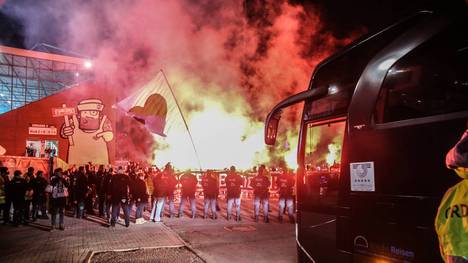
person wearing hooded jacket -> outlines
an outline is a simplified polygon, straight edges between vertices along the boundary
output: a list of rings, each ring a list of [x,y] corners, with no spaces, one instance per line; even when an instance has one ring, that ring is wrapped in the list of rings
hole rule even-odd
[[[111,190],[112,214],[111,222],[111,226],[114,227],[120,213],[120,207],[123,210],[125,219],[125,226],[129,228],[130,221],[129,212],[127,208],[129,200],[130,181],[129,177],[121,167],[119,167],[117,174],[112,177],[110,190]]]
[[[13,221],[15,226],[17,226],[21,223],[25,223],[25,206],[26,202],[25,199],[25,195],[29,187],[26,179],[22,177],[21,171],[17,170],[14,172],[14,176],[10,183],[9,183],[7,191],[11,199],[13,206],[14,210]]]
[[[241,197],[240,199],[241,191],[241,187],[244,183],[243,179],[236,171],[235,166],[231,166],[227,176],[226,176],[225,180],[227,192],[227,220],[230,220],[232,215],[232,207],[234,203],[236,206],[236,216],[235,220],[240,222],[241,218]]]
[[[27,170],[27,173],[24,174],[24,179],[26,180],[27,184],[27,190],[25,194],[24,216],[26,222],[29,222],[31,217],[31,209],[33,197],[33,190],[31,182],[32,182],[35,177],[34,174],[34,168],[30,166]]]
[[[167,189],[167,178],[166,174],[162,172],[158,172],[153,178],[153,183],[154,187],[153,194],[153,207],[150,216],[150,220],[153,222],[161,222],[162,213],[164,208],[165,201]]]
[[[36,220],[38,216],[38,212],[41,211],[41,219],[49,219],[46,212],[46,194],[45,190],[47,186],[48,182],[47,181],[43,176],[43,171],[39,171],[36,173],[36,177],[31,180],[31,186],[33,190],[32,202],[33,206],[32,213],[32,220],[34,221]]]
[[[131,166],[127,168],[126,174],[128,174],[129,180],[129,194],[128,199],[127,210],[130,217],[134,204],[135,205],[136,205],[136,201],[133,195],[134,193],[135,182],[137,178],[137,174],[135,170],[136,168],[137,170],[136,166]]]
[[[270,181],[266,175],[267,171],[265,165],[261,165],[258,171],[258,175],[251,179],[250,185],[254,190],[254,217],[256,222],[258,222],[259,218],[260,203],[263,203],[264,220],[265,224],[269,222],[268,214],[269,206],[269,188],[271,184]]]
[[[85,208],[87,216],[88,215],[94,215],[93,205],[94,203],[96,192],[96,176],[94,167],[91,162],[85,165],[85,173],[87,180],[87,184],[88,192],[85,198],[84,203]]]
[[[10,181],[8,176],[9,172],[7,167],[0,167],[0,208],[2,213],[3,219],[3,224],[5,224],[9,223],[10,219],[10,210],[11,202],[9,197],[7,193],[7,188]]]
[[[286,205],[288,210],[288,214],[290,223],[295,223],[293,205],[294,203],[293,190],[295,183],[295,178],[291,175],[286,167],[283,167],[282,174],[276,179],[276,183],[279,195],[279,201],[278,199],[279,209],[278,218],[281,223],[283,222],[283,212]]]
[[[131,186],[132,193],[132,197],[135,203],[136,207],[135,220],[136,218],[136,224],[141,224],[145,223],[145,221],[142,215],[143,213],[143,209],[147,202],[148,198],[145,180],[144,179],[145,174],[141,170],[137,172],[136,177],[132,182],[132,188]]]
[[[216,203],[217,197],[219,193],[218,182],[214,171],[208,170],[202,179],[202,183],[204,198],[204,218],[205,220],[208,216],[208,211],[210,206],[211,207],[212,215],[212,219],[217,219],[217,214]]]
[[[173,167],[172,167],[170,163],[166,164],[165,169],[161,172],[165,174],[166,182],[165,181],[166,187],[166,194],[167,200],[169,204],[169,218],[173,218],[175,214],[174,197],[175,199],[174,192],[178,183],[178,181],[174,173]]]
[[[462,137],[452,149],[450,149],[446,156],[446,166],[463,179],[459,183],[447,190],[439,206],[435,222],[435,228],[438,235],[441,255],[445,262],[468,262],[468,172],[468,129],[466,129]]]
[[[68,178],[64,177],[62,169],[60,167],[54,171],[54,176],[51,178],[50,183],[53,189],[50,197],[51,219],[51,231],[53,231],[56,226],[56,220],[57,212],[59,215],[59,229],[64,231],[64,211],[66,203],[66,199],[68,196],[68,192],[67,188],[69,187],[69,183]]]
[[[187,198],[191,206],[192,218],[196,218],[196,202],[195,195],[197,187],[198,180],[197,180],[196,176],[189,171],[187,171],[187,172],[183,174],[179,180],[180,183],[182,187],[181,200],[179,208],[179,218],[182,218],[185,205]]]
[[[83,218],[85,217],[84,212],[85,214],[85,201],[87,197],[90,193],[90,190],[88,186],[88,178],[85,172],[84,166],[80,166],[76,175],[76,179],[74,187],[75,195],[74,193],[75,198],[76,208],[76,217],[79,218]]]
[[[97,197],[98,195],[98,205],[99,217],[104,217],[105,213],[105,202],[106,198],[105,193],[105,181],[104,183],[105,178],[105,174],[104,165],[99,165],[98,172],[97,170],[95,178]]]
[[[105,207],[104,211],[106,219],[106,220],[110,221],[111,217],[111,208],[112,204],[111,199],[112,198],[111,191],[111,181],[114,174],[114,170],[111,166],[108,171],[105,171],[104,177],[102,181],[101,191],[102,191],[105,198]]]

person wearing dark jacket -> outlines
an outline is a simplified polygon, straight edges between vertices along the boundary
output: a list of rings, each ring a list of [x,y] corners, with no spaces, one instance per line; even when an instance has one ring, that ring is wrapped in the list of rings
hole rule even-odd
[[[111,226],[114,227],[120,213],[120,209],[122,208],[125,218],[125,226],[128,227],[130,223],[128,210],[127,208],[129,195],[130,181],[128,176],[122,168],[120,166],[116,175],[112,177],[111,182],[111,193],[112,211]]]
[[[290,223],[295,223],[294,214],[294,210],[293,212],[294,205],[293,188],[295,184],[295,179],[288,171],[286,167],[284,167],[280,176],[276,179],[276,183],[279,195],[279,212],[278,217],[280,222],[283,223],[283,213],[285,206],[287,206]]]
[[[167,189],[166,190],[167,184],[167,177],[166,173],[160,172],[154,176],[153,181],[154,188],[153,195],[154,202],[152,212],[151,210],[150,220],[154,222],[161,222],[161,219],[165,201]]]
[[[14,225],[17,226],[21,223],[25,223],[25,195],[28,189],[28,184],[25,179],[21,176],[21,171],[17,170],[14,172],[14,176],[11,182],[9,183],[7,191],[12,202],[14,208],[14,212],[13,221]]]
[[[62,169],[59,168],[54,171],[54,176],[51,178],[50,183],[52,187],[52,192],[50,196],[51,220],[51,231],[53,231],[56,226],[56,222],[57,212],[59,215],[59,229],[64,231],[64,211],[66,203],[66,198],[68,197],[68,193],[69,181],[64,177],[62,173]]]
[[[181,200],[179,210],[179,218],[183,217],[183,213],[185,205],[185,202],[188,200],[190,203],[192,215],[192,219],[196,217],[196,205],[195,194],[197,187],[197,185],[198,181],[195,175],[194,175],[188,171],[188,172],[184,173],[179,180],[180,183],[182,187]]]
[[[32,202],[33,206],[32,213],[32,220],[34,221],[36,220],[38,216],[38,212],[41,211],[41,219],[49,219],[46,212],[46,194],[45,190],[47,186],[48,182],[47,181],[43,176],[43,172],[39,170],[36,174],[36,177],[31,180],[31,186],[33,191]]]
[[[75,186],[74,185],[76,209],[77,213],[77,218],[82,218],[84,217],[85,203],[86,198],[89,194],[88,181],[88,179],[85,173],[84,167],[80,166],[76,175]]]
[[[110,214],[112,204],[111,199],[111,181],[114,174],[114,171],[112,167],[107,171],[105,171],[103,181],[102,179],[101,191],[105,198],[105,204],[104,202],[105,207],[104,211],[105,213],[106,219],[110,221],[111,217],[111,212]]]
[[[4,191],[3,192],[4,203],[0,205],[0,208],[3,214],[3,224],[8,224],[10,221],[10,215],[11,199],[8,193],[7,192],[8,186],[10,182],[8,175],[9,175],[9,172],[7,167],[0,167],[0,180],[3,182],[0,185],[1,188],[0,191]]]
[[[97,172],[95,177],[96,189],[98,200],[98,205],[99,217],[104,217],[105,207],[105,202],[106,196],[105,198],[104,182],[105,174],[104,165],[100,165]]]
[[[231,220],[233,202],[236,206],[236,221],[241,221],[241,206],[240,208],[241,201],[240,197],[241,193],[241,187],[244,183],[243,179],[236,171],[235,167],[231,166],[228,174],[225,179],[226,186],[227,190],[227,220]]]
[[[26,180],[27,186],[27,190],[25,198],[24,211],[24,217],[26,221],[30,221],[31,211],[31,207],[33,196],[33,189],[31,183],[35,177],[34,176],[34,169],[33,167],[29,167],[26,174],[24,174],[24,179]]]
[[[169,206],[169,217],[173,218],[175,214],[174,199],[174,192],[178,183],[178,182],[175,176],[174,171],[170,163],[168,163],[163,171],[164,174],[165,172],[166,178],[166,196],[168,200]]]
[[[127,206],[127,208],[129,216],[131,215],[131,212],[134,205],[136,205],[136,201],[133,197],[134,190],[133,187],[135,186],[135,182],[137,178],[137,174],[135,170],[133,169],[136,169],[136,166],[134,165],[127,169],[126,173],[129,177],[129,185],[130,185],[128,201]]]
[[[132,191],[132,197],[134,201],[136,206],[136,210],[135,217],[136,224],[142,224],[146,222],[142,216],[142,215],[145,204],[146,205],[148,198],[146,186],[146,181],[145,183],[144,176],[145,178],[143,171],[139,171],[137,174],[137,178],[133,180]]]
[[[94,167],[90,162],[89,164],[85,165],[85,172],[87,179],[87,183],[88,193],[85,198],[84,202],[86,213],[89,215],[94,215],[93,205],[94,203],[96,192],[96,181],[95,176],[96,176],[95,172]]]
[[[69,197],[67,201],[67,209],[71,210],[74,214],[76,213],[75,208],[76,210],[76,195],[75,197],[76,192],[75,188],[76,184],[77,174],[77,170],[75,166],[72,166],[68,171],[70,185],[69,188]]]
[[[219,193],[218,182],[216,176],[213,171],[209,170],[208,170],[202,179],[202,184],[204,196],[204,218],[205,220],[208,216],[208,211],[210,206],[211,207],[212,215],[212,219],[217,219],[216,200]]]
[[[259,218],[260,203],[263,202],[263,208],[264,218],[265,224],[269,222],[268,214],[269,196],[269,188],[271,184],[268,178],[265,174],[266,174],[266,169],[264,165],[261,165],[258,170],[258,175],[251,179],[250,185],[254,190],[254,217],[256,222],[258,222]]]

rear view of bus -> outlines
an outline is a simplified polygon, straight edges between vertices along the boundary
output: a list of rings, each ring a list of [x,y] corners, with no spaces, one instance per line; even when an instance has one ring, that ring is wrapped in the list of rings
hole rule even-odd
[[[445,191],[458,182],[458,177],[444,166],[445,154],[456,142],[467,127],[468,111],[468,18],[466,11],[456,15],[445,15],[428,12],[420,12],[379,32],[360,39],[321,63],[315,70],[308,90],[285,99],[276,106],[267,117],[265,132],[265,143],[274,145],[281,111],[294,103],[305,102],[300,129],[298,156],[297,199],[297,234],[298,256],[302,262],[441,262],[434,222],[438,205]]]

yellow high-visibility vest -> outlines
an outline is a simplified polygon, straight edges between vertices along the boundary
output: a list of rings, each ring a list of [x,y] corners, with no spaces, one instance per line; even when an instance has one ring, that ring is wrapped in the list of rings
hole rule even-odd
[[[435,222],[435,226],[439,239],[440,251],[444,260],[446,256],[468,256],[468,179],[464,179],[446,192],[439,207]],[[463,179],[464,177],[457,172]]]

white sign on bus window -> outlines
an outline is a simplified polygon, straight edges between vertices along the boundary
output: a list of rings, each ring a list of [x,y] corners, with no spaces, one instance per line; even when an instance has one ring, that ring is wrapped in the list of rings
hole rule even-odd
[[[374,162],[359,162],[357,163],[350,163],[350,171],[351,177],[350,175],[351,185],[351,191],[371,192],[375,192],[374,166]]]

